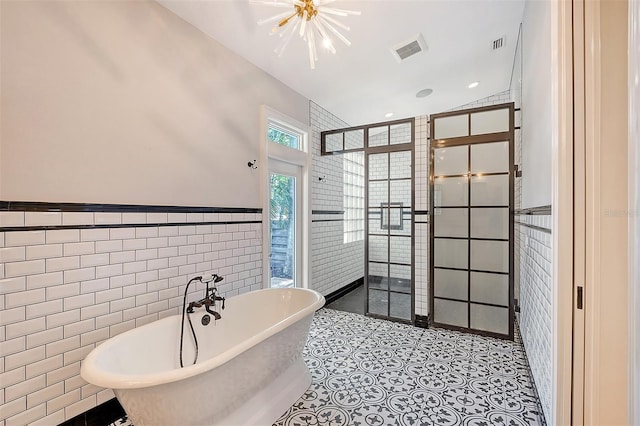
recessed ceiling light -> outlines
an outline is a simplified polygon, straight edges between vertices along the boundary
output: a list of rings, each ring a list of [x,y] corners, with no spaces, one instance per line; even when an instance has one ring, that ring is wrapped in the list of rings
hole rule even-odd
[[[419,98],[421,98],[429,96],[433,91],[433,89],[427,88],[426,89],[420,90],[420,91],[416,93],[416,97]]]
[[[392,112],[388,112],[390,113],[386,113],[385,116],[387,118],[389,118],[393,116],[395,114]]]
[[[479,83],[477,80],[476,82],[473,82],[467,86],[471,89],[476,87],[480,84]]]

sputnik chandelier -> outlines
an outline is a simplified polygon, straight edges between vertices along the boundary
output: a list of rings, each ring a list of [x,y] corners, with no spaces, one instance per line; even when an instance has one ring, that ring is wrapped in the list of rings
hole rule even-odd
[[[272,34],[278,34],[281,39],[280,45],[274,51],[280,58],[296,32],[307,43],[310,67],[314,69],[318,56],[316,41],[319,36],[323,47],[332,53],[336,53],[331,36],[334,36],[350,47],[350,41],[337,29],[337,27],[349,32],[350,28],[334,18],[334,16],[343,17],[350,15],[361,15],[360,11],[338,9],[326,6],[336,0],[249,0],[254,4],[261,4],[281,8],[290,9],[285,12],[277,14],[268,18],[258,21],[259,25],[275,22],[276,24],[272,30]]]

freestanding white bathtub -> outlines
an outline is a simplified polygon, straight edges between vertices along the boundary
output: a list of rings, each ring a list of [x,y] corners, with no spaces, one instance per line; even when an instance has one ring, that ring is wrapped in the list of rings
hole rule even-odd
[[[324,305],[324,297],[315,291],[303,289],[264,289],[233,297],[226,301],[226,309],[220,311],[222,318],[205,326],[200,323],[205,310],[197,309],[191,317],[199,343],[199,355],[197,363],[193,365],[194,347],[189,325],[185,324],[183,357],[185,368],[179,368],[180,315],[165,318],[111,338],[93,350],[82,363],[81,376],[91,384],[112,389],[135,426],[155,425],[270,425],[304,393],[311,383],[311,377],[302,357],[302,350],[306,342],[313,313]]]

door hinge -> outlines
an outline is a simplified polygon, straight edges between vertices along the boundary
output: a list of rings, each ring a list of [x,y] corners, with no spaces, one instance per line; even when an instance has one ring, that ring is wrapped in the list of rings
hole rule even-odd
[[[576,301],[577,305],[577,309],[583,310],[583,287],[579,286],[578,288],[577,286],[577,299]]]
[[[522,177],[522,169],[521,171],[518,164],[514,165],[515,177]]]

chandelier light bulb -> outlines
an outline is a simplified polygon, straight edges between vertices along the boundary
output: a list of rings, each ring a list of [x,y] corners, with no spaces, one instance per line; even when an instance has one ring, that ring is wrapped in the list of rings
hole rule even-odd
[[[314,69],[318,58],[316,40],[320,41],[325,49],[335,54],[336,50],[332,40],[329,36],[329,32],[349,47],[352,43],[340,32],[339,28],[345,31],[350,31],[349,27],[339,21],[334,17],[344,17],[352,15],[361,16],[361,11],[339,9],[326,6],[337,0],[249,0],[253,4],[266,5],[288,10],[258,21],[259,26],[274,22],[278,23],[271,29],[271,34],[279,33],[281,40],[280,44],[274,51],[280,58],[296,31],[299,36],[307,45],[310,68]]]

